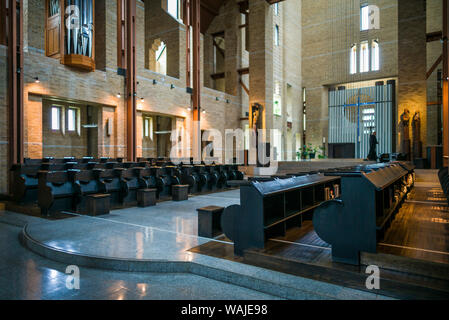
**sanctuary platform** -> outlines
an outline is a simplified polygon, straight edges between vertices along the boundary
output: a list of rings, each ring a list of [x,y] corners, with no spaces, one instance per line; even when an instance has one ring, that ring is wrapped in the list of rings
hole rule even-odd
[[[449,211],[436,178],[436,171],[418,171],[415,188],[397,215],[384,239],[378,246],[378,254],[362,254],[360,266],[353,266],[332,262],[330,246],[319,238],[314,231],[311,221],[305,221],[302,227],[290,230],[285,237],[279,237],[268,240],[265,250],[246,250],[242,258],[233,254],[233,243],[222,235],[213,239],[198,237],[198,215],[196,209],[210,205],[226,207],[240,202],[238,190],[195,196],[182,203],[162,202],[155,207],[114,210],[110,215],[99,217],[75,215],[71,218],[53,221],[38,219],[23,228],[22,241],[27,248],[47,258],[65,263],[88,267],[125,271],[144,272],[191,273],[289,299],[447,299],[449,295],[449,252],[448,239]],[[380,290],[370,290],[366,288],[366,266],[372,264],[380,267]]]

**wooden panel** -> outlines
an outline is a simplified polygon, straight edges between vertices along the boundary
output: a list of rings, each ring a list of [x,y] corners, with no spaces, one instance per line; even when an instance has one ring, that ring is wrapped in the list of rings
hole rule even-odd
[[[95,69],[95,64],[94,60],[88,57],[83,55],[72,54],[70,55],[64,55],[61,62],[62,64],[82,69],[89,71],[94,71]]]
[[[56,58],[60,58],[61,48],[61,18],[60,14],[56,14],[50,17],[49,16],[49,0],[46,0],[46,18],[47,16],[45,27],[45,52],[46,56]]]

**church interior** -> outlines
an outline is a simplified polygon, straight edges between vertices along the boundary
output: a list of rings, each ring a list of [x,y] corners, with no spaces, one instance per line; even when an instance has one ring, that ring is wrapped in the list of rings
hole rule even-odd
[[[15,300],[159,300],[313,300],[317,299],[368,300],[447,300],[449,294],[449,0],[0,0],[0,139],[0,277],[0,299]],[[14,278],[5,272],[16,270]]]

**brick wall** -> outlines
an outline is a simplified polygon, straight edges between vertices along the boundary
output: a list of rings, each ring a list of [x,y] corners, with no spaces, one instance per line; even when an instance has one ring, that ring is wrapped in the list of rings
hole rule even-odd
[[[98,68],[93,72],[86,72],[65,66],[60,64],[59,60],[46,57],[44,51],[44,9],[42,1],[28,1],[25,19],[27,46],[24,69],[25,79],[24,101],[25,115],[25,157],[40,158],[48,155],[63,156],[64,152],[44,148],[48,135],[46,131],[49,126],[43,119],[43,100],[63,100],[82,105],[91,105],[98,108],[98,156],[121,157],[126,156],[126,109],[124,97],[125,89],[125,78],[117,74],[117,14],[116,0],[99,0],[96,5],[105,9],[104,15],[96,19],[99,25],[96,31],[97,38],[96,43],[99,54]],[[140,112],[166,115],[173,117],[174,122],[183,123],[188,132],[191,126],[191,114],[187,111],[191,97],[186,91],[185,53],[186,43],[185,26],[173,18],[160,8],[160,1],[137,1],[136,45],[137,57],[137,88],[139,116],[137,121],[138,157],[142,154],[143,129]],[[233,74],[228,82],[229,93],[206,88],[202,89],[202,106],[207,112],[202,118],[202,129],[216,128],[223,132],[227,128],[240,128],[240,118],[242,107],[240,95],[236,93],[236,68],[232,65]],[[150,61],[150,45],[158,38],[167,43],[167,75],[159,74],[149,69]],[[237,60],[232,54],[237,55],[237,50],[230,45],[228,52],[230,64]],[[107,137],[105,128],[108,121],[112,122],[112,134]],[[60,142],[49,142],[53,146],[58,144],[62,147],[66,140],[54,140]],[[40,83],[34,83],[34,77],[39,77]],[[227,11],[237,12],[235,6]],[[234,14],[224,10],[226,16]],[[117,93],[121,93],[121,98],[117,98]],[[155,79],[158,84],[152,84]],[[139,101],[143,96],[144,102]]]

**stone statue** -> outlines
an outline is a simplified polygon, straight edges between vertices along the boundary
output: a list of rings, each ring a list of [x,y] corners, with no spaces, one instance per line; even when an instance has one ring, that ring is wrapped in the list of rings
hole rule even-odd
[[[401,119],[400,124],[402,141],[401,142],[401,153],[405,155],[407,160],[410,160],[410,134],[409,130],[410,122],[410,112],[408,109],[404,109],[404,111],[401,116],[400,119]]]
[[[413,117],[412,124],[413,144],[413,154],[414,158],[421,158],[422,154],[421,130],[421,125],[420,112],[416,111]]]
[[[252,126],[253,130],[257,130],[262,128],[261,125],[261,110],[262,106],[260,104],[256,103],[252,105]]]

